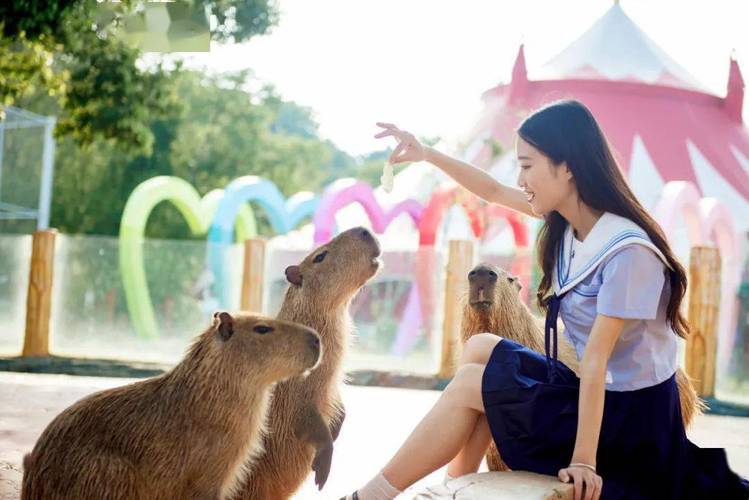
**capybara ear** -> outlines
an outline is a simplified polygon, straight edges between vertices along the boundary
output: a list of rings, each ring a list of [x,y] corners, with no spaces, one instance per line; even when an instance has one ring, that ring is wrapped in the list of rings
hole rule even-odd
[[[520,291],[522,290],[522,285],[518,277],[513,277],[513,282],[519,292]]]
[[[301,286],[303,282],[303,277],[301,273],[300,267],[297,265],[294,265],[287,267],[285,271],[286,279],[291,283],[298,286]]]
[[[234,333],[234,319],[229,313],[225,312],[215,312],[214,315],[214,323],[221,338],[225,341],[229,339]]]

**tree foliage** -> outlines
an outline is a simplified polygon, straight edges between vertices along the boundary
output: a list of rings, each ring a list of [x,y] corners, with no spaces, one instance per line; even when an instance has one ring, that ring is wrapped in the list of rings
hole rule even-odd
[[[265,85],[254,95],[245,90],[253,76],[249,73],[209,76],[196,72],[182,70],[171,75],[176,99],[184,104],[164,116],[152,117],[147,123],[154,140],[152,149],[148,154],[124,153],[113,142],[99,140],[84,149],[67,136],[58,143],[53,198],[52,225],[67,233],[117,234],[122,211],[129,195],[140,182],[157,175],[173,175],[188,180],[202,195],[214,188],[224,188],[231,180],[244,175],[257,175],[273,181],[286,197],[303,190],[318,192],[335,179],[352,176],[366,180],[374,185],[378,182],[386,152],[374,153],[371,158],[358,159],[338,149],[329,141],[319,138],[316,123],[309,109],[282,99],[271,85]],[[177,210],[166,203],[157,207],[147,229],[148,236],[164,238],[184,238],[190,236],[187,226]],[[262,234],[272,234],[261,210],[257,210]]]
[[[150,117],[169,114],[178,103],[173,99],[166,71],[160,65],[147,69],[137,66],[138,50],[117,38],[118,22],[139,6],[139,2],[130,0],[120,3],[106,3],[108,15],[104,16],[102,6],[94,0],[7,0],[0,4],[0,104],[7,105],[42,91],[55,98],[57,108],[53,113],[59,116],[58,136],[70,135],[81,145],[91,145],[97,138],[113,141],[123,149],[135,152],[148,153],[154,141],[147,124]],[[218,41],[245,41],[256,35],[266,33],[278,20],[278,8],[273,0],[182,0],[198,8],[209,7],[218,24],[212,35]]]
[[[224,188],[231,180],[244,175],[257,175],[272,180],[287,197],[303,189],[318,192],[335,179],[351,175],[377,185],[387,150],[356,159],[320,136],[312,110],[283,99],[270,84],[258,85],[250,71],[210,76],[179,66],[168,69],[158,64],[147,67],[139,63],[139,51],[114,36],[119,17],[138,7],[135,1],[127,0],[104,12],[94,0],[8,0],[0,5],[0,104],[15,104],[35,112],[58,117],[51,225],[66,233],[117,235],[123,208],[134,187],[157,174],[184,177],[203,195],[213,188]],[[215,17],[212,38],[222,41],[245,41],[272,28],[278,22],[278,9],[274,0],[191,0],[195,6],[208,6]],[[190,231],[178,211],[167,204],[160,204],[149,221],[147,235],[160,238],[187,238]],[[272,234],[261,210],[257,211],[261,233]],[[23,224],[2,222],[0,230],[11,231]]]

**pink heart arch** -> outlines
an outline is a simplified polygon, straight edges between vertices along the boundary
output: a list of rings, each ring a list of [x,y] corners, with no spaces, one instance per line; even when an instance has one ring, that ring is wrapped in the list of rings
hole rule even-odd
[[[395,218],[404,213],[408,214],[417,229],[421,221],[423,212],[423,206],[415,200],[409,199],[396,204],[388,210],[384,209],[375,198],[373,190],[369,184],[353,179],[341,179],[330,185],[323,194],[313,218],[314,230],[314,246],[325,243],[332,238],[335,227],[335,215],[339,210],[352,203],[357,202],[362,206],[370,220],[373,230],[378,234],[384,233],[387,227]],[[405,314],[401,321],[397,335],[398,339],[393,347],[397,354],[402,354],[411,343],[411,338],[418,333],[421,323],[419,294],[416,287],[411,288]]]
[[[388,225],[397,217],[403,213],[407,213],[418,228],[423,212],[423,207],[418,201],[410,199],[398,203],[388,210],[384,209],[375,198],[372,187],[367,183],[348,178],[338,180],[330,185],[323,194],[319,205],[313,217],[314,233],[314,242],[316,246],[325,243],[332,238],[335,225],[335,214],[344,207],[352,203],[357,202],[362,206],[370,220],[373,230],[378,234],[384,233]]]
[[[668,238],[677,228],[678,218],[682,217],[686,224],[690,246],[710,245],[719,248],[722,263],[721,282],[721,294],[719,314],[718,366],[725,366],[730,358],[730,351],[735,342],[736,321],[735,312],[737,305],[734,298],[740,275],[739,242],[732,213],[717,199],[709,197],[703,198],[694,184],[687,181],[671,181],[665,185],[655,208],[655,217]]]

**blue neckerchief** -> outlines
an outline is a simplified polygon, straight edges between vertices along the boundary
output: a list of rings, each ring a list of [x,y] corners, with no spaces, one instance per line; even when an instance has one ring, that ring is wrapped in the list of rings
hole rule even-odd
[[[559,296],[555,294],[551,296],[547,304],[547,311],[545,325],[545,351],[547,366],[547,376],[549,383],[553,382],[557,374],[558,340],[557,321],[562,299],[566,293]],[[553,354],[551,354],[551,349],[552,333],[553,331]]]

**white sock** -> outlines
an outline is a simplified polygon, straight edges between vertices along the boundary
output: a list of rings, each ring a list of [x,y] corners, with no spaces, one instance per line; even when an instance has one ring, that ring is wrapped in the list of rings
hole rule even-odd
[[[454,479],[456,479],[455,478],[451,476],[447,473],[446,473],[444,478],[443,480],[443,484],[444,484]]]
[[[358,500],[393,500],[398,494],[403,493],[388,482],[381,471],[363,487],[357,490]],[[353,500],[353,494],[346,497],[346,500]]]

